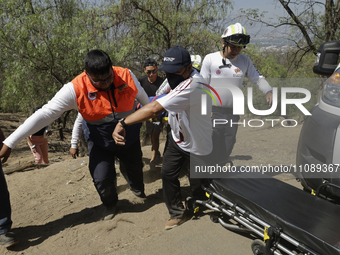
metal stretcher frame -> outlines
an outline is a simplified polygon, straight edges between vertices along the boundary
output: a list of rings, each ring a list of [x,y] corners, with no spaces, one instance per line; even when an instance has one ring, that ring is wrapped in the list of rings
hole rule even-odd
[[[264,178],[258,175],[251,174],[251,176],[236,176],[226,179],[214,179],[209,181],[209,185],[204,187],[209,196],[209,200],[196,200],[195,202],[235,220],[245,228],[260,237],[266,239],[266,252],[261,254],[285,254],[294,255],[298,254],[311,255],[327,255],[340,254],[340,206],[310,194],[283,182],[270,177]],[[222,225],[228,228],[231,224],[226,224],[221,216],[218,220]],[[288,247],[284,246],[289,243]]]

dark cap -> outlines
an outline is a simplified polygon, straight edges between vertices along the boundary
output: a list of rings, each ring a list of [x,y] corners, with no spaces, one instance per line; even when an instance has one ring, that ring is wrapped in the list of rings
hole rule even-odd
[[[146,58],[144,62],[144,68],[148,66],[156,66],[157,68],[157,63],[154,59],[150,58]]]
[[[163,63],[159,69],[169,73],[175,73],[179,70],[184,66],[191,64],[191,58],[189,52],[184,48],[180,46],[175,46],[166,51],[166,52],[163,59]]]

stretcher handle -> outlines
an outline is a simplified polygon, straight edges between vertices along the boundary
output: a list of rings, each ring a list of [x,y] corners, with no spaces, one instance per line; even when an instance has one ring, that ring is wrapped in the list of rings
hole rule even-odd
[[[325,182],[327,183],[324,183],[318,186],[316,193],[316,196],[319,196],[320,192],[323,188],[325,188],[329,186],[340,190],[340,186],[334,184],[329,182]]]
[[[157,122],[168,123],[168,117],[162,117],[160,121],[157,117],[156,117],[152,119],[152,122]]]

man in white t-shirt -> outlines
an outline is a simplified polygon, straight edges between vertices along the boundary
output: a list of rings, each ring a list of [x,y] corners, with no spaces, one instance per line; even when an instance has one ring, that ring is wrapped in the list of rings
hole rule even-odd
[[[144,121],[150,118],[154,118],[164,111],[168,111],[168,120],[171,127],[171,132],[168,136],[168,145],[163,157],[163,163],[161,172],[163,184],[163,191],[165,202],[170,214],[170,220],[165,224],[165,229],[171,229],[179,225],[189,219],[182,201],[179,178],[181,167],[185,160],[197,160],[204,163],[204,159],[212,150],[212,145],[211,102],[208,102],[205,115],[201,113],[201,100],[204,86],[204,79],[192,66],[190,56],[187,50],[179,46],[168,49],[165,54],[162,66],[158,69],[165,71],[171,90],[167,95],[143,107],[126,118],[121,120],[114,130],[113,137],[117,144],[125,145],[125,128],[130,125]],[[197,195],[201,188],[192,186],[193,192],[193,197]]]
[[[258,71],[251,60],[246,56],[240,53],[242,49],[246,47],[250,40],[250,36],[247,34],[246,29],[239,23],[228,26],[222,35],[223,43],[223,50],[208,54],[204,59],[202,64],[201,75],[205,78],[206,82],[212,86],[217,92],[221,99],[221,103],[217,100],[218,103],[212,107],[213,119],[217,119],[228,120],[227,124],[213,126],[213,151],[212,155],[219,164],[223,165],[227,162],[236,141],[236,136],[238,125],[239,115],[233,115],[233,97],[228,87],[235,86],[241,89],[243,82],[245,76],[261,90],[266,96],[266,100],[270,106],[272,102],[272,89],[266,80]]]

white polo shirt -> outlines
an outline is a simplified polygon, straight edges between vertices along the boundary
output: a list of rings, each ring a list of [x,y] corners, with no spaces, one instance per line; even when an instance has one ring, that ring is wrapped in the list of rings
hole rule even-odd
[[[255,67],[252,61],[246,56],[242,54],[237,55],[234,59],[225,59],[226,66],[223,66],[222,58],[220,51],[206,55],[202,64],[201,75],[203,76],[207,83],[211,85],[216,90],[220,97],[222,102],[222,107],[231,108],[233,107],[233,98],[231,92],[226,88],[229,86],[235,86],[241,89],[243,84],[244,77],[246,76],[252,83],[256,84],[259,89],[265,94],[272,90],[271,86],[269,84],[266,80],[264,76],[261,75]]]
[[[172,90],[165,96],[156,100],[168,111],[168,121],[171,127],[171,133],[174,140],[181,149],[188,152],[198,155],[208,155],[212,150],[212,133],[211,110],[211,98],[203,89],[208,89],[204,84],[205,82],[202,76],[195,69],[189,78],[182,82],[173,90]],[[206,108],[206,115],[202,114],[202,102]],[[202,101],[202,96],[207,99],[206,106],[204,100]]]

